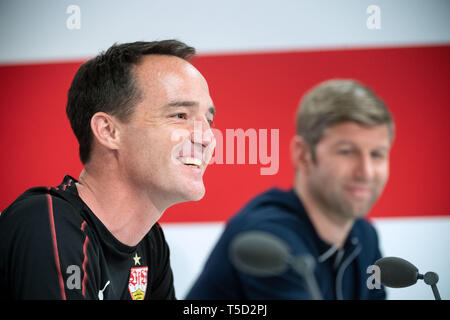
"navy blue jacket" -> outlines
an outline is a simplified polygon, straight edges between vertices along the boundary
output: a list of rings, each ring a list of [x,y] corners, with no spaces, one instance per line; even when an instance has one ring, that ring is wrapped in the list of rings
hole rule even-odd
[[[201,274],[191,289],[186,298],[193,299],[237,300],[246,299],[310,299],[303,279],[291,269],[280,276],[257,277],[238,271],[232,264],[229,258],[229,246],[234,237],[241,232],[253,230],[268,232],[284,240],[289,246],[293,255],[311,254],[316,260],[315,277],[324,299],[385,299],[386,295],[383,286],[379,289],[368,289],[367,281],[372,274],[367,272],[367,268],[381,257],[376,231],[370,223],[363,219],[356,220],[342,249],[338,249],[326,243],[320,239],[308,217],[303,206],[294,190],[284,191],[274,188],[258,196],[251,201],[236,215],[230,220],[208,259]]]

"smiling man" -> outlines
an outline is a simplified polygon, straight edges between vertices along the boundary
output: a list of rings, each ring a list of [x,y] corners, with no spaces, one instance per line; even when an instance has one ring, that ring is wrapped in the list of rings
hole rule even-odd
[[[84,166],[78,180],[66,175],[60,186],[53,188],[39,187],[28,190],[9,206],[0,217],[0,290],[2,298],[25,299],[175,299],[168,247],[162,230],[157,222],[166,209],[174,204],[201,199],[205,193],[203,175],[216,143],[210,128],[215,112],[206,80],[188,60],[195,53],[195,49],[175,40],[139,42],[114,45],[105,52],[83,64],[75,75],[68,94],[67,113],[72,128],[78,140],[80,158]]]
[[[295,170],[293,189],[286,191],[274,188],[256,197],[235,216],[231,219],[207,261],[203,271],[186,298],[193,299],[311,299],[306,280],[291,269],[278,276],[258,277],[238,270],[230,260],[230,244],[236,236],[247,231],[263,231],[284,240],[294,256],[310,255],[315,261],[315,276],[321,296],[325,299],[385,299],[384,287],[368,286],[367,268],[381,257],[376,230],[364,218],[380,196],[388,179],[389,169],[389,153],[394,137],[394,125],[392,116],[382,100],[369,88],[354,80],[330,80],[320,84],[307,93],[301,102],[297,117],[297,133],[291,141],[291,155]]]

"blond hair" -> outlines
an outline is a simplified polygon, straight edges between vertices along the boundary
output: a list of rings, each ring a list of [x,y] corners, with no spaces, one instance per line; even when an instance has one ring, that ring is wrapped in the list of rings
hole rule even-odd
[[[386,124],[388,126],[391,143],[394,138],[394,124],[393,117],[383,101],[371,89],[357,81],[346,79],[333,79],[321,83],[313,88],[305,94],[300,103],[300,107],[297,112],[296,123],[296,130],[298,135],[303,137],[311,149],[314,158],[314,151],[317,144],[323,136],[325,130],[330,127],[345,122],[355,122],[363,126],[370,127]]]

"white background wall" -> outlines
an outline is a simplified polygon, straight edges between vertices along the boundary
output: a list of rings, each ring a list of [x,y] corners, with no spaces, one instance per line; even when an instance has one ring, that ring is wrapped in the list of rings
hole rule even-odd
[[[450,2],[446,0],[306,0],[245,0],[194,0],[190,1],[172,0],[0,0],[0,63],[30,61],[63,60],[89,57],[108,47],[115,42],[177,38],[197,48],[200,54],[209,53],[285,50],[290,49],[395,46],[450,42]],[[81,13],[81,29],[69,30],[66,26],[67,17],[66,8],[71,5],[79,6]],[[365,10],[371,5],[377,5],[381,11],[381,30],[369,30],[366,25],[368,15]]]

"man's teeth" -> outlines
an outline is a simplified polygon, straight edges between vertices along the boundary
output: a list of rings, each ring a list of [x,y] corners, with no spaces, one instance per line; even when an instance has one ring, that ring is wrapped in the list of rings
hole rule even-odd
[[[180,159],[183,164],[187,165],[191,165],[199,167],[201,166],[202,162],[200,159],[188,157],[184,157]]]

